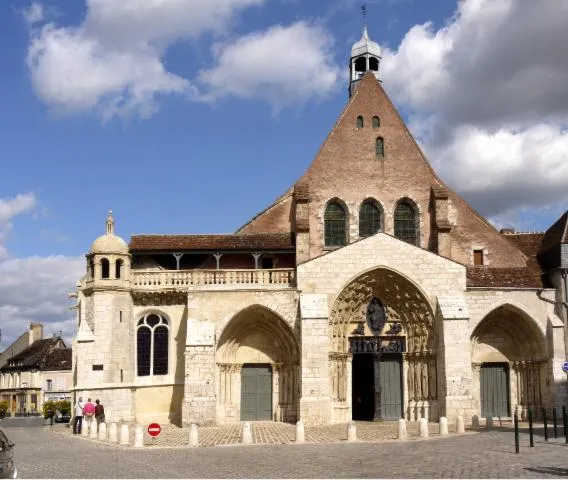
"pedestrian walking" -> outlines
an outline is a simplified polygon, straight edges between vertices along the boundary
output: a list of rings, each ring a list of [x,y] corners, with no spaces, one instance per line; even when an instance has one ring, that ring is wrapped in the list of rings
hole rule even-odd
[[[84,419],[87,425],[87,427],[90,431],[93,425],[93,423],[95,412],[95,405],[92,403],[91,398],[88,398],[87,403],[85,403],[83,411],[84,413]]]
[[[73,426],[73,434],[81,434],[82,428],[83,414],[83,410],[85,405],[82,400],[82,397],[79,398],[75,405],[75,416]]]
[[[101,423],[105,423],[105,417],[104,406],[100,403],[99,399],[95,399],[95,418],[97,425],[97,432],[99,431],[99,427]]]

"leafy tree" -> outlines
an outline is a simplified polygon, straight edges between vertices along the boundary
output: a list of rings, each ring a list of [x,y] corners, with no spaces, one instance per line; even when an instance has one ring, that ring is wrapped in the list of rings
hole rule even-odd
[[[66,400],[62,400],[55,402],[55,407],[59,412],[60,410],[61,414],[66,415],[70,413],[71,409],[71,405],[70,401]]]
[[[53,400],[49,400],[43,403],[43,405],[42,410],[44,418],[48,419],[54,416],[56,411],[56,402],[52,401]]]
[[[8,410],[9,404],[10,403],[6,400],[2,400],[1,402],[0,400],[0,418],[4,418]]]

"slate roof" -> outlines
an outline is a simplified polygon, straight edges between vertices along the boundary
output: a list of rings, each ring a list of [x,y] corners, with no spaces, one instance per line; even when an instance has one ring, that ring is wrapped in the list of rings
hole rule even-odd
[[[0,369],[2,371],[11,371],[26,370],[34,368],[40,370],[45,370],[46,365],[53,367],[59,364],[59,368],[49,368],[49,370],[63,370],[71,368],[71,353],[72,349],[66,347],[64,342],[59,338],[55,337],[53,338],[37,340],[28,347],[18,354],[8,359],[6,365]],[[12,366],[9,364],[16,361],[17,365]],[[64,348],[58,347],[61,342]],[[60,351],[67,351],[70,353],[63,353]]]
[[[562,244],[568,244],[568,210],[545,232],[538,256],[540,262],[544,269],[548,271],[560,267],[562,263],[561,256]]]
[[[238,250],[242,251],[259,250],[294,250],[294,238],[292,233],[262,233],[260,234],[235,234],[213,235],[133,235],[130,244],[130,250],[134,252],[139,251],[167,251],[202,250],[206,251],[213,250]]]

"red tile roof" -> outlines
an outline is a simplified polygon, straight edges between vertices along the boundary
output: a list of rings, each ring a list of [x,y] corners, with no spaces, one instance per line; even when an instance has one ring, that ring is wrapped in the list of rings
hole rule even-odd
[[[478,267],[467,267],[467,287],[485,287],[494,288],[498,287],[513,288],[543,288],[541,273],[527,267],[515,268],[500,268]]]
[[[214,235],[133,235],[129,246],[131,251],[145,251],[200,250],[244,250],[248,251],[255,250],[294,250],[294,239],[292,233],[265,233],[261,234],[236,234]]]

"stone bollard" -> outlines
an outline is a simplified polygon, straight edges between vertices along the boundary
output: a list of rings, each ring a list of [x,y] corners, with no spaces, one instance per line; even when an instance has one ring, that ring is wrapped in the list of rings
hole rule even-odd
[[[439,434],[443,436],[448,435],[448,421],[446,417],[440,417],[439,424]]]
[[[93,419],[90,424],[89,435],[91,439],[96,439],[98,438],[97,425],[95,421]]]
[[[486,419],[486,427],[487,431],[491,431],[493,428],[493,417],[491,416],[487,416]]]
[[[456,431],[458,434],[462,434],[465,433],[465,425],[463,415],[462,417],[461,415],[457,417],[457,426]]]
[[[251,425],[248,421],[243,424],[242,430],[242,434],[241,443],[244,444],[253,444],[252,431]]]
[[[407,435],[406,420],[404,419],[399,419],[398,422],[398,439],[401,440],[407,440]]]
[[[107,430],[106,425],[104,422],[99,425],[98,439],[101,441],[106,441],[107,439]]]
[[[304,425],[302,421],[298,421],[296,424],[296,434],[295,443],[304,443],[305,441],[305,432]]]
[[[428,429],[428,422],[426,418],[421,418],[419,421],[419,436],[422,438],[428,438],[429,434]]]
[[[117,443],[118,441],[118,433],[117,424],[113,422],[113,423],[110,424],[109,435],[109,436],[108,440],[113,443]]]
[[[354,421],[350,421],[348,424],[347,429],[347,441],[349,442],[353,442],[357,441],[356,423]]]
[[[123,445],[129,445],[129,426],[125,424],[121,426],[120,437],[120,444]]]
[[[190,427],[189,440],[189,445],[194,447],[198,447],[199,445],[199,438],[198,427],[196,424],[192,423]]]
[[[84,437],[88,437],[89,435],[89,427],[87,423],[83,420],[82,424],[82,428],[81,435]]]
[[[478,431],[480,428],[479,416],[477,415],[473,415],[472,418],[472,429]]]
[[[144,447],[144,434],[142,426],[137,426],[135,430],[135,434],[134,445],[135,447],[140,448]]]

